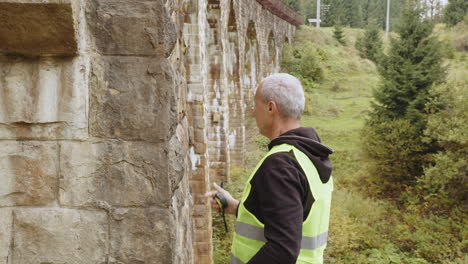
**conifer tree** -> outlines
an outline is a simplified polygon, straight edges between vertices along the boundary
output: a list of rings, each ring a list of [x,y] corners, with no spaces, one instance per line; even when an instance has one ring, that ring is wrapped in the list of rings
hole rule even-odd
[[[467,17],[468,7],[468,1],[464,0],[449,0],[449,2],[444,11],[444,22],[452,26],[463,20],[466,15]]]
[[[346,43],[344,37],[343,29],[340,23],[337,23],[334,28],[334,37],[340,44],[345,45]]]
[[[389,55],[384,58],[379,69],[380,74],[383,78],[383,82],[380,88],[374,95],[377,102],[374,106],[374,111],[377,115],[391,119],[406,119],[423,129],[424,127],[424,121],[422,116],[425,105],[428,99],[428,92],[432,85],[443,80],[445,72],[442,66],[442,56],[440,44],[436,38],[430,36],[432,32],[432,23],[428,23],[422,20],[423,15],[422,11],[411,4],[403,13],[400,26],[396,29],[399,34],[399,38],[392,40]]]
[[[384,56],[379,65],[379,72],[382,78],[382,83],[374,95],[375,102],[369,119],[364,130],[366,140],[364,147],[367,154],[371,159],[371,174],[379,178],[383,191],[393,191],[402,189],[402,181],[406,185],[415,184],[417,178],[422,175],[424,166],[428,165],[428,154],[434,152],[434,143],[423,141],[423,132],[427,124],[427,116],[425,112],[425,106],[430,97],[430,88],[435,84],[442,81],[444,77],[444,71],[439,41],[431,36],[432,30],[432,24],[423,20],[423,13],[414,2],[402,14],[401,23],[397,30],[399,37],[392,40],[388,56]]]
[[[361,0],[348,0],[345,5],[347,13],[346,18],[347,20],[347,24],[351,27],[356,28],[362,28],[364,25],[363,14],[361,4]]]
[[[378,26],[374,24],[368,25],[368,27],[363,36],[357,39],[356,44],[356,48],[359,52],[361,57],[366,58],[377,63],[383,54],[382,49],[383,44],[381,39],[380,30]]]
[[[300,9],[300,5],[299,0],[282,0],[285,4],[296,11],[301,11]]]

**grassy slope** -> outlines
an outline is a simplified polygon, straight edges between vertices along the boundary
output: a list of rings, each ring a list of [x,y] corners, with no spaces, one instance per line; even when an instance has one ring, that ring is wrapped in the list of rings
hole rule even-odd
[[[310,40],[329,55],[327,60],[322,62],[325,72],[325,81],[308,93],[312,111],[303,117],[302,125],[315,127],[324,143],[335,149],[332,159],[334,166],[335,189],[331,217],[329,242],[325,258],[325,263],[432,263],[424,259],[431,259],[431,251],[446,250],[446,260],[436,263],[463,263],[467,255],[459,251],[466,250],[466,243],[459,243],[466,235],[467,229],[461,224],[463,220],[432,216],[422,217],[407,209],[401,211],[390,201],[369,198],[366,183],[362,180],[365,173],[365,159],[361,153],[360,142],[366,138],[360,132],[370,107],[372,91],[377,87],[379,80],[375,65],[371,62],[360,58],[354,48],[355,37],[363,31],[352,29],[345,29],[347,46],[342,46],[333,39],[332,28],[323,28],[319,31],[313,28],[304,27],[296,33],[295,43],[299,44]],[[266,151],[265,146],[268,141],[257,134],[254,122],[250,120],[248,127],[250,143],[247,153],[247,164],[243,169],[234,167],[231,174],[232,180],[228,188],[239,198],[244,183],[255,164]],[[228,263],[231,233],[225,235],[219,217],[215,216],[215,264]],[[464,57],[451,63],[450,76],[466,83],[466,78],[462,74],[467,69],[466,58]],[[460,237],[453,236],[453,230],[460,231]],[[232,231],[234,219],[230,217],[230,231]],[[445,221],[446,225],[436,226],[440,221]]]

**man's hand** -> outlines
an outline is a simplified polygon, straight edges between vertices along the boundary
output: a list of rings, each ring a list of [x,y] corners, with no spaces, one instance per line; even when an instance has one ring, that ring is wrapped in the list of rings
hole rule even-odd
[[[219,210],[219,206],[213,198],[216,194],[216,193],[220,193],[223,194],[226,199],[228,204],[224,211],[225,213],[230,214],[236,214],[238,205],[239,205],[239,201],[233,198],[231,194],[227,191],[222,188],[215,183],[214,182],[214,187],[216,190],[205,193],[204,196],[211,199],[210,201],[212,206],[212,208]]]

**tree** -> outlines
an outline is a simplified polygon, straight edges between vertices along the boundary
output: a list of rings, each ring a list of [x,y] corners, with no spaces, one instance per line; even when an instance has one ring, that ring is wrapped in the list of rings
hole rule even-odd
[[[341,25],[341,24],[338,23],[334,28],[334,37],[340,44],[345,45],[346,43],[344,37],[343,29]]]
[[[345,0],[331,0],[327,1],[322,4],[327,4],[329,5],[329,9],[327,13],[323,15],[323,25],[326,26],[333,26],[338,24],[339,23],[346,21],[346,13]]]
[[[299,1],[297,0],[282,0],[285,4],[296,11],[301,11],[300,8]]]
[[[379,26],[375,25],[369,25],[363,36],[358,38],[355,45],[360,54],[361,58],[366,58],[373,61],[377,63],[381,57],[383,53],[382,49],[383,43],[381,39]]]
[[[431,37],[432,29],[432,23],[427,23],[421,18],[423,17],[422,10],[413,6],[404,10],[401,23],[397,30],[399,37],[398,39],[392,39],[389,55],[384,58],[379,68],[379,72],[383,78],[383,82],[379,90],[377,90],[374,96],[377,102],[374,106],[374,113],[380,116],[384,116],[390,119],[408,119],[415,125],[419,125],[422,130],[424,127],[424,121],[422,115],[424,111],[424,107],[428,100],[428,94],[429,90],[433,84],[441,82],[446,72],[442,66],[442,56],[440,43],[435,37]]]
[[[361,28],[364,26],[363,13],[361,5],[361,0],[349,0],[345,2],[346,14],[346,19],[347,23],[346,24],[354,28]]]
[[[468,9],[468,1],[464,0],[449,0],[449,2],[444,11],[444,20],[447,24],[452,26],[463,20],[466,15],[467,15]]]
[[[382,82],[379,88],[374,94],[375,102],[365,129],[366,139],[365,149],[368,155],[376,166],[371,173],[375,175],[380,175],[384,186],[392,186],[396,189],[401,189],[401,180],[406,184],[415,184],[417,178],[423,174],[423,167],[429,163],[428,154],[434,151],[434,145],[430,142],[423,142],[423,132],[427,125],[427,116],[425,112],[425,106],[430,97],[429,91],[433,85],[439,83],[444,79],[445,71],[442,65],[442,55],[440,51],[440,44],[437,39],[431,36],[433,24],[425,22],[423,11],[413,3],[408,6],[404,11],[401,18],[401,23],[397,29],[399,37],[391,40],[391,46],[388,56],[384,56],[379,65],[379,72],[382,78]]]
[[[366,0],[364,1],[363,2],[363,15],[364,21],[366,25],[374,25],[383,28],[385,24],[386,10],[386,4],[385,6],[386,0]]]
[[[428,122],[426,130],[424,132],[426,139],[436,142],[440,149],[433,157],[434,161],[430,166],[426,167],[424,175],[419,181],[422,187],[428,192],[439,198],[443,198],[447,201],[459,202],[460,200],[468,201],[468,195],[466,191],[468,188],[468,165],[466,161],[468,154],[468,109],[467,98],[459,95],[468,94],[468,87],[461,82],[452,81],[444,85],[438,86],[431,90],[432,97],[430,101],[427,105],[428,117]]]

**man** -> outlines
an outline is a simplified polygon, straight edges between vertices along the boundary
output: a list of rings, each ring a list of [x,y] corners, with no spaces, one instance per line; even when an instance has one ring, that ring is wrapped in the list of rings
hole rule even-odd
[[[326,246],[333,181],[331,175],[331,164],[328,157],[334,150],[320,143],[320,139],[314,129],[300,126],[300,119],[303,112],[305,100],[303,89],[299,80],[289,74],[279,73],[266,77],[257,88],[255,96],[255,107],[254,114],[260,133],[271,140],[268,146],[270,151],[261,161],[246,184],[241,201],[236,200],[225,190],[214,183],[216,191],[206,192],[205,197],[212,197],[219,192],[226,197],[228,205],[224,213],[237,214],[236,228],[233,240],[231,264],[290,264],[294,263],[311,264],[323,264],[323,253]],[[213,208],[218,208],[216,202],[212,201]]]

